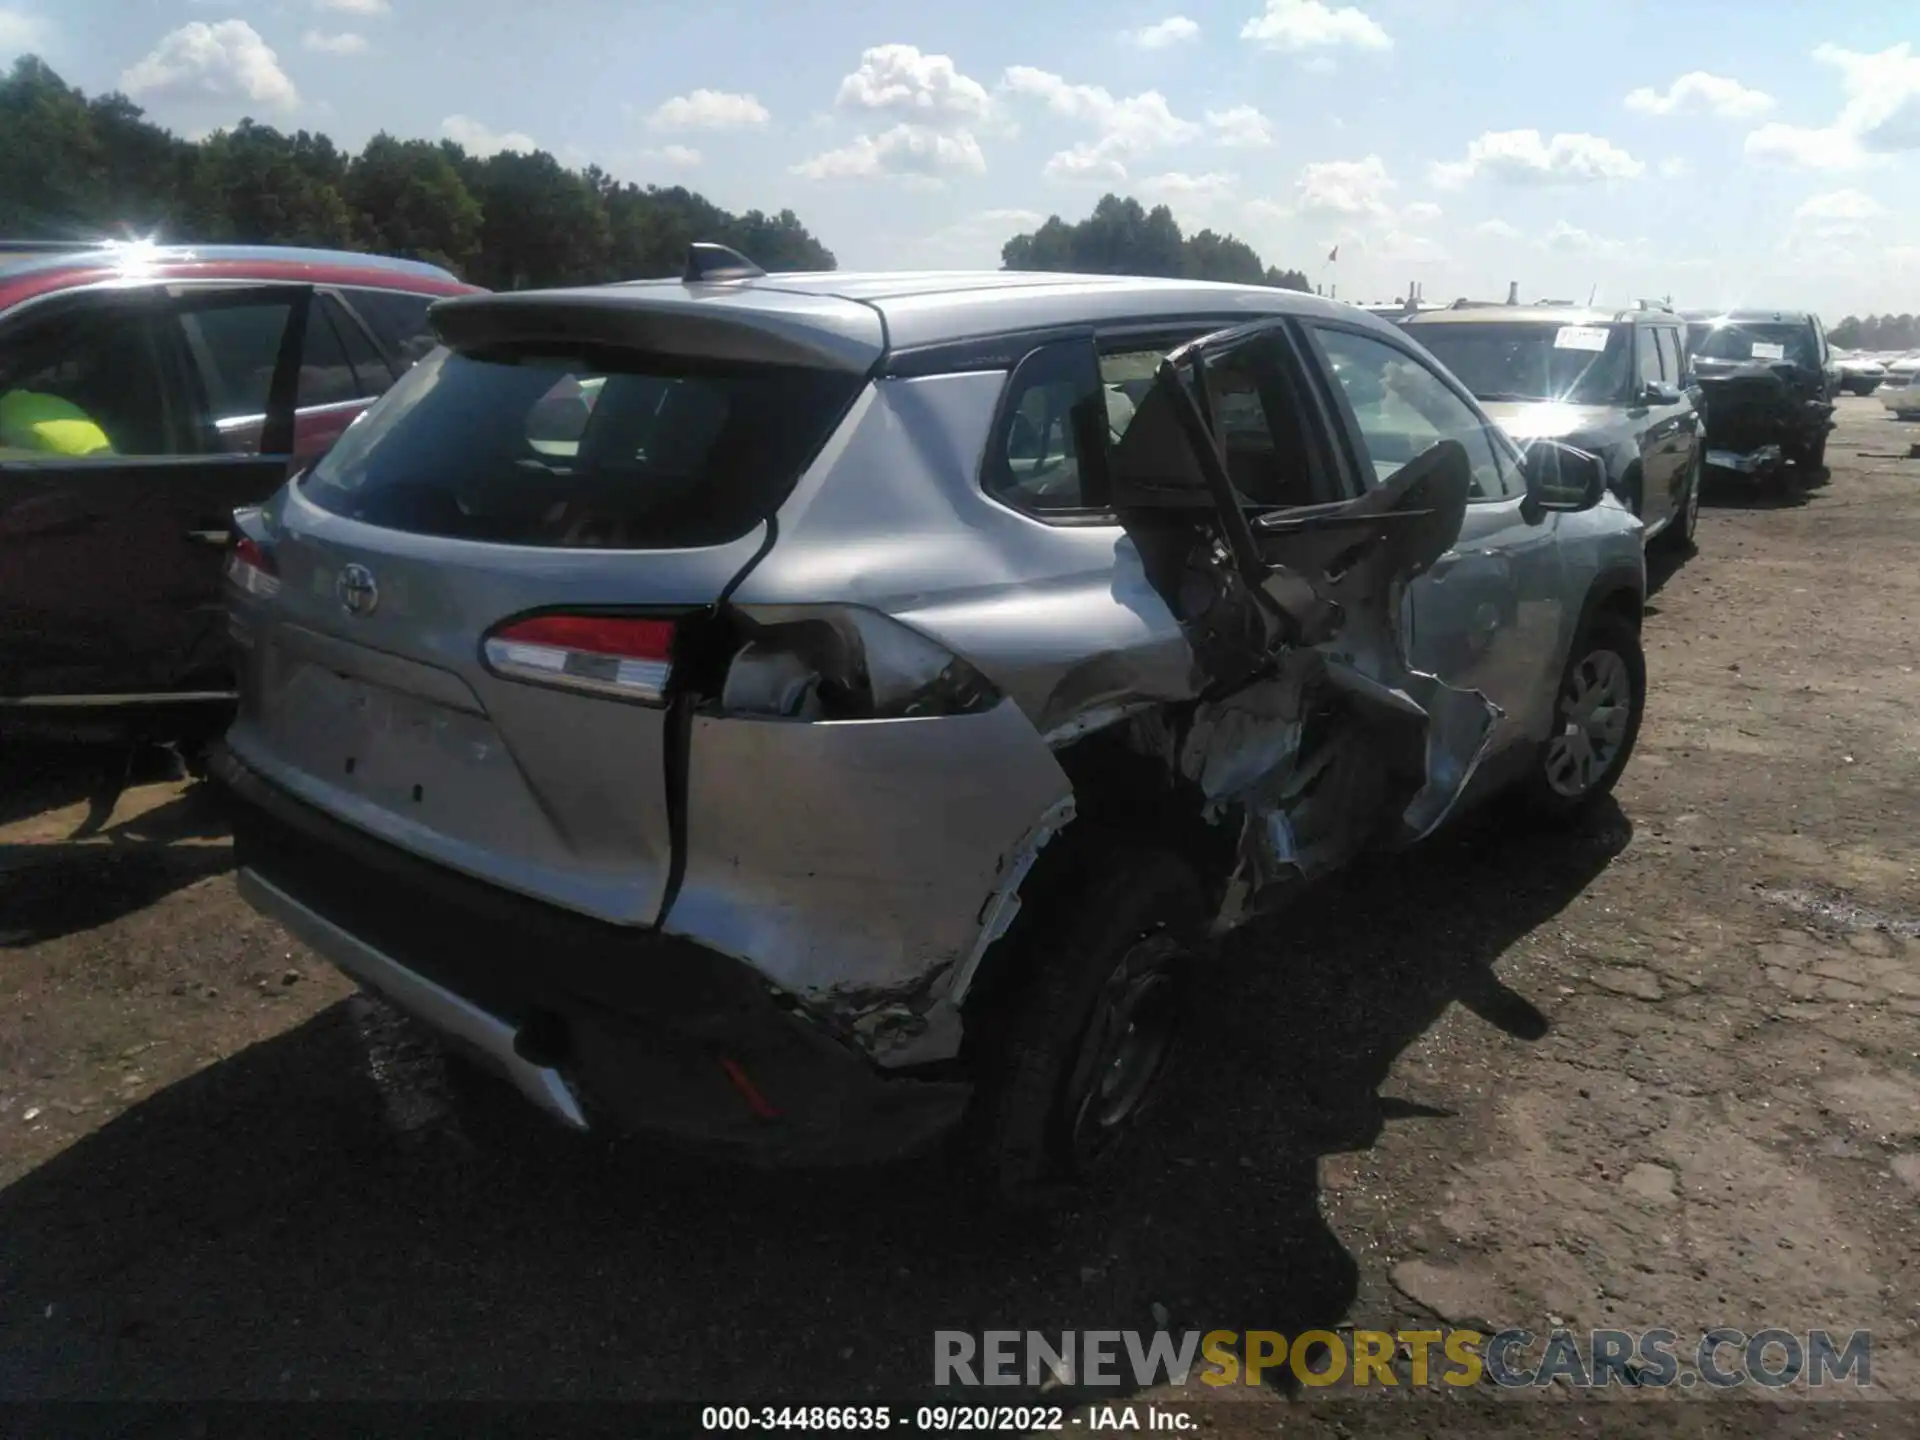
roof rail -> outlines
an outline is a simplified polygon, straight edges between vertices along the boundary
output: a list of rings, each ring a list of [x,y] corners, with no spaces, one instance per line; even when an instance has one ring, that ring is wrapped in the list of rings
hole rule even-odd
[[[13,239],[0,238],[0,253],[64,253],[74,251],[101,248],[108,242],[83,240],[67,241],[49,240]]]
[[[689,245],[686,266],[681,280],[686,284],[737,281],[764,277],[768,273],[731,248],[713,242],[694,242]]]

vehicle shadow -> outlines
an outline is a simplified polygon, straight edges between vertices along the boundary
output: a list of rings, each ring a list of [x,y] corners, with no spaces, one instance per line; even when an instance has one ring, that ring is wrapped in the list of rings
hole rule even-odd
[[[475,1121],[396,1105],[394,1068],[372,1055],[350,1001],[155,1094],[0,1193],[0,1392],[12,1397],[276,1396],[725,1398],[737,1404],[809,1395],[855,1399],[929,1393],[937,1330],[1301,1329],[1337,1325],[1356,1296],[1358,1265],[1322,1213],[1321,1157],[1371,1146],[1387,1124],[1440,1126],[1436,1145],[1457,1144],[1446,1081],[1422,1076],[1418,1094],[1382,1093],[1396,1057],[1454,1003],[1522,1040],[1545,1034],[1548,1018],[1494,975],[1494,964],[1517,939],[1562,909],[1624,845],[1632,827],[1611,806],[1580,831],[1547,841],[1491,817],[1417,851],[1354,871],[1232,945],[1196,995],[1195,1035],[1132,1160],[1102,1189],[1038,1219],[993,1212],[938,1159],[878,1170],[770,1175],[690,1160],[648,1143],[579,1139],[518,1108]]]
[[[232,867],[226,820],[216,788],[200,782],[174,791],[156,803],[142,783],[174,780],[176,761],[163,753],[108,754],[81,749],[10,757],[0,796],[0,935],[0,949],[26,946],[100,925],[146,906],[180,888]],[[59,813],[87,805],[77,823]],[[41,817],[57,818],[57,825],[35,826]]]
[[[1758,511],[1800,508],[1808,502],[1807,490],[1824,482],[1824,471],[1817,480],[1792,467],[1765,479],[1753,478],[1710,470],[1705,474],[1701,497],[1702,508],[1731,509]]]

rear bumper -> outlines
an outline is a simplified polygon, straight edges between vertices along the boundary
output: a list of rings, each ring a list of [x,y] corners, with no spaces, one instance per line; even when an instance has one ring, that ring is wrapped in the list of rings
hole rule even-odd
[[[1711,449],[1707,452],[1706,463],[1711,467],[1749,475],[1766,473],[1780,467],[1783,462],[1783,451],[1780,445],[1770,444],[1749,450]]]
[[[343,824],[268,782],[223,750],[211,767],[231,795],[235,850],[243,895],[352,978],[433,1027],[506,1077],[531,1101],[565,1124],[665,1134],[762,1163],[832,1163],[885,1159],[925,1148],[958,1121],[971,1090],[961,1081],[882,1073],[742,962],[655,930],[608,924],[529,899],[428,862]]]

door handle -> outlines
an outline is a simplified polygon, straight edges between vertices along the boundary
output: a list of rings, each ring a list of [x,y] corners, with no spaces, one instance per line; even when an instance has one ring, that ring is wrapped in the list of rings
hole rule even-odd
[[[225,529],[191,530],[186,532],[185,538],[192,543],[225,549],[231,542],[231,532]]]

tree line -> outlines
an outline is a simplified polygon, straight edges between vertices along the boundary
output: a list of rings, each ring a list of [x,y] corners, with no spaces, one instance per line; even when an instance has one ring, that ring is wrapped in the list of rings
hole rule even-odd
[[[1246,242],[1205,229],[1186,237],[1165,204],[1145,210],[1136,199],[1105,194],[1088,218],[1070,225],[1055,214],[1033,232],[1017,234],[1002,247],[1003,269],[1164,276],[1260,285],[1304,291],[1312,289],[1304,272],[1269,267]]]
[[[1859,317],[1847,316],[1829,330],[1829,341],[1840,348],[1873,351],[1888,351],[1920,349],[1920,316],[1910,314]]]
[[[836,260],[792,212],[732,214],[684,187],[641,186],[617,180],[595,166],[573,171],[543,151],[475,156],[453,141],[401,140],[382,132],[351,156],[325,135],[304,130],[290,134],[247,120],[193,143],[146,120],[140,107],[118,93],[88,98],[35,57],[24,57],[0,83],[0,236],[21,239],[122,238],[150,234],[185,242],[286,244],[378,252],[436,263],[487,289],[510,289],[678,275],[689,243],[698,238],[730,245],[769,270],[832,270]]]
[[[770,271],[834,269],[835,258],[790,211],[732,214],[691,190],[620,182],[595,165],[571,170],[545,151],[472,154],[457,143],[377,135],[353,155],[321,133],[301,130],[288,134],[249,119],[193,142],[148,121],[140,107],[118,92],[88,98],[35,56],[20,58],[0,85],[0,236],[19,239],[123,238],[150,234],[181,242],[283,244],[377,252],[432,262],[489,289],[514,289],[675,275],[694,239],[727,244]],[[1185,236],[1168,207],[1107,194],[1086,219],[1071,224],[1056,216],[1003,246],[1003,268],[1141,274],[1311,289],[1303,272],[1270,268],[1245,241],[1207,229]]]

